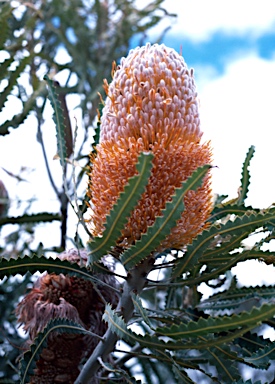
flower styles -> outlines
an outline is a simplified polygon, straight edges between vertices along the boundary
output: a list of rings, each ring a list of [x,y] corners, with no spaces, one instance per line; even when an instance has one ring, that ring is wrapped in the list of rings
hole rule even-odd
[[[134,243],[154,222],[174,193],[196,168],[211,162],[211,151],[209,143],[201,143],[202,133],[200,129],[197,94],[192,70],[188,70],[183,58],[173,50],[163,45],[148,45],[131,50],[127,58],[122,59],[114,74],[113,80],[109,86],[105,80],[104,86],[107,96],[101,120],[100,143],[96,146],[97,156],[92,161],[88,194],[91,200],[90,218],[88,220],[93,236],[99,236],[103,234],[106,218],[130,177],[136,174],[136,165],[138,156],[141,152],[150,151],[154,154],[152,171],[146,189],[132,213],[116,245],[123,248]],[[184,198],[185,208],[180,219],[160,246],[159,251],[168,248],[181,248],[192,241],[195,236],[202,231],[210,213],[212,196],[209,172],[201,185],[196,191],[189,191]]]
[[[29,334],[29,338],[26,344],[26,348],[33,343],[38,334],[54,319],[65,319],[77,324],[102,337],[108,327],[101,318],[105,308],[105,300],[113,305],[117,304],[118,296],[112,287],[116,289],[117,283],[112,275],[95,275],[98,281],[97,285],[80,277],[61,274],[51,274],[45,273],[39,277],[30,291],[17,306],[16,311],[18,321]],[[99,339],[95,336],[86,335],[66,332],[60,333],[54,331],[49,334],[46,346],[42,349],[33,372],[30,378],[30,384],[64,383],[69,384],[74,383],[80,371],[79,366],[83,358],[91,353],[98,343]],[[87,254],[85,250],[70,249],[57,256],[62,260],[80,264],[87,261]],[[92,383],[100,382],[95,378]]]

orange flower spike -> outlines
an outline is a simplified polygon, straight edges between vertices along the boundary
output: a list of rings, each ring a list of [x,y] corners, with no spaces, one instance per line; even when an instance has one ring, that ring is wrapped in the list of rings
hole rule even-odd
[[[209,143],[200,143],[202,135],[199,117],[197,95],[192,71],[188,70],[183,58],[173,50],[162,45],[148,45],[132,50],[127,58],[123,58],[114,75],[113,80],[109,85],[107,98],[101,120],[100,143],[97,147],[97,156],[94,160],[90,176],[89,193],[91,200],[91,216],[88,220],[94,237],[102,235],[106,218],[129,178],[135,175],[137,158],[139,153],[150,150],[154,155],[152,172],[145,191],[134,210],[117,243],[121,247],[126,247],[136,241],[153,223],[173,194],[175,189],[181,187],[182,183],[200,166],[211,163],[211,151]],[[181,248],[202,231],[212,208],[212,193],[210,183],[210,174],[207,174],[201,187],[194,191],[188,192],[184,199],[185,208],[178,223],[160,246],[159,250],[171,247]]]

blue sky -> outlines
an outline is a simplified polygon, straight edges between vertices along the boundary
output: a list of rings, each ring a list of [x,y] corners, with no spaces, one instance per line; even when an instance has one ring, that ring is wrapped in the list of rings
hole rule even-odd
[[[194,67],[201,107],[202,128],[207,139],[211,139],[213,146],[214,160],[219,169],[214,176],[214,191],[231,195],[236,193],[243,159],[250,145],[256,145],[256,154],[251,164],[252,182],[248,203],[265,207],[275,201],[275,184],[272,179],[272,170],[275,164],[273,156],[273,140],[275,140],[275,110],[273,106],[275,101],[275,2],[270,0],[256,1],[183,0],[179,1],[166,0],[163,7],[178,14],[177,20],[171,22],[171,28],[165,36],[164,43],[178,51],[182,48],[182,53],[189,67]],[[156,36],[160,26],[152,32],[152,37]],[[162,25],[168,25],[167,21]]]
[[[231,198],[236,197],[240,181],[242,165],[249,147],[254,144],[256,151],[251,163],[251,183],[247,204],[265,209],[275,201],[275,183],[274,179],[275,161],[274,151],[275,145],[275,1],[264,0],[260,2],[243,0],[222,1],[218,0],[166,0],[163,7],[178,14],[177,20],[172,22],[170,30],[166,33],[163,43],[179,52],[181,51],[188,66],[194,68],[201,109],[201,124],[206,140],[211,140],[213,149],[214,163],[218,167],[213,174],[213,192],[227,195]],[[243,285],[274,284],[274,266],[266,266],[253,260],[239,265],[233,269]],[[165,21],[148,34],[148,41],[154,42],[168,22]],[[206,295],[212,292],[204,286],[203,291]],[[140,0],[141,5],[149,2]],[[134,39],[133,45],[137,44],[138,39]]]
[[[213,151],[213,163],[218,166],[213,172],[213,189],[216,193],[229,195],[230,199],[236,197],[240,181],[242,164],[250,146],[254,144],[256,151],[251,163],[251,184],[246,204],[256,207],[266,208],[275,202],[275,183],[274,179],[275,161],[274,151],[275,143],[275,1],[271,0],[254,1],[242,0],[221,1],[217,0],[166,0],[163,5],[168,11],[178,13],[178,20],[171,23],[171,27],[164,39],[164,43],[179,52],[181,50],[187,65],[195,69],[195,76],[200,102],[201,125],[205,140],[211,140]],[[242,284],[252,284],[274,283],[274,270],[272,266],[267,267],[255,261],[240,264],[234,270]],[[168,23],[164,22],[147,36],[151,42]],[[146,1],[139,0],[141,4],[146,4]]]

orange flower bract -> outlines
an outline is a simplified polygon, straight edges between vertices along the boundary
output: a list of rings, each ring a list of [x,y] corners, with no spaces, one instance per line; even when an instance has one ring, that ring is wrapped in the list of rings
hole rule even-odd
[[[103,235],[106,218],[130,177],[135,176],[138,155],[142,152],[151,151],[154,155],[152,171],[146,189],[132,213],[116,245],[124,248],[134,243],[153,223],[173,194],[192,173],[197,167],[211,163],[211,151],[209,143],[201,143],[201,135],[197,96],[192,70],[188,70],[183,58],[173,50],[161,45],[149,45],[131,50],[127,58],[123,58],[115,73],[110,86],[105,82],[107,97],[101,120],[100,142],[96,148],[97,156],[92,161],[88,193],[91,199],[89,225],[94,237]],[[209,174],[207,174],[201,187],[194,191],[188,192],[184,198],[185,208],[178,223],[157,250],[168,248],[181,248],[192,241],[195,236],[202,231],[211,210],[212,195]]]

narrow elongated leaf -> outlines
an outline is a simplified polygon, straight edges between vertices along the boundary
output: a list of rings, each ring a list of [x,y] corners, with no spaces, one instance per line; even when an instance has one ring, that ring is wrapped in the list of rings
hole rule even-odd
[[[3,258],[0,259],[0,278],[2,279],[6,276],[13,276],[17,274],[25,275],[28,271],[33,274],[38,271],[41,272],[47,271],[49,273],[54,273],[58,274],[62,273],[80,277],[85,279],[94,280],[95,278],[92,273],[88,272],[86,268],[79,267],[76,263],[72,263],[66,260],[55,259],[51,258],[47,258],[43,256],[34,256],[30,257],[26,255],[25,257],[16,259],[11,259],[7,260]]]
[[[274,343],[269,339],[259,335],[254,332],[248,332],[244,334],[241,337],[236,339],[232,342],[234,350],[236,350],[239,355],[242,354],[243,357],[250,357],[252,353],[256,353],[258,351],[267,347],[275,346],[274,345]]]
[[[132,292],[131,291],[131,295],[134,306],[138,314],[141,315],[141,316],[146,324],[152,329],[153,329],[153,327],[150,320],[149,319],[146,309],[144,308],[141,300],[140,297]]]
[[[220,204],[214,208],[208,221],[214,223],[215,221],[225,217],[229,215],[233,215],[242,216],[248,212],[249,211],[255,212],[259,212],[260,211],[256,209],[256,210],[251,207],[246,207],[242,205],[236,205],[238,204],[230,205],[226,205]]]
[[[231,251],[241,248],[241,242],[247,237],[247,233],[241,233],[233,237],[230,236],[221,238],[220,239],[218,235],[216,239],[216,244],[215,244],[205,251],[200,259],[200,264],[207,264],[208,268],[212,266],[220,265],[227,262],[231,256]]]
[[[49,99],[54,110],[53,117],[56,127],[57,144],[58,154],[62,168],[65,169],[66,165],[66,160],[67,154],[65,136],[66,127],[65,126],[65,120],[62,109],[61,105],[56,88],[53,81],[46,75],[44,78],[48,85],[49,93]]]
[[[266,347],[255,352],[249,357],[244,358],[244,361],[248,363],[253,364],[253,366],[263,369],[267,369],[270,365],[270,361],[275,359],[275,346],[273,342],[272,345],[266,346]]]
[[[0,80],[2,80],[7,77],[8,73],[8,68],[13,62],[15,57],[11,56],[10,57],[6,59],[2,62],[1,61],[0,68]],[[0,24],[1,26],[1,22]]]
[[[215,265],[215,269],[211,270],[211,272],[206,272],[201,275],[197,277],[192,278],[188,278],[184,280],[185,284],[190,285],[198,284],[202,282],[206,282],[215,278],[216,278],[242,261],[255,259],[260,260],[264,252],[258,251],[245,251],[241,252],[232,254],[228,254],[224,256],[222,254],[220,257],[220,262],[216,258],[213,262],[209,262],[209,266]],[[220,265],[220,267],[216,266]],[[267,255],[264,256],[268,257]]]
[[[242,312],[238,315],[234,314],[230,316],[221,316],[214,318],[207,318],[209,319],[200,318],[197,322],[191,321],[186,324],[182,323],[178,325],[174,325],[171,327],[164,327],[156,329],[156,333],[170,337],[176,339],[191,337],[196,337],[211,333],[215,333],[224,332],[245,326],[249,326],[254,325],[255,327],[263,321],[273,317],[275,313],[275,306],[272,304],[266,304],[259,308],[254,308],[249,312]]]
[[[266,213],[251,214],[236,218],[235,221],[229,221],[225,224],[213,225],[208,229],[202,232],[187,249],[186,253],[183,257],[176,260],[176,264],[172,274],[173,278],[177,277],[190,270],[196,265],[203,254],[211,244],[215,237],[219,236],[223,237],[230,236],[231,238],[245,234],[249,235],[251,233],[256,229],[266,224],[275,218],[275,210],[273,209]]]
[[[102,358],[101,360],[100,358],[100,363],[103,368],[107,371],[113,373],[115,376],[114,381],[110,379],[107,381],[111,384],[113,383],[116,384],[118,380],[122,380],[124,383],[133,384],[142,384],[140,380],[136,381],[137,380],[133,377],[130,377],[126,371],[118,367],[114,367],[110,364],[106,362],[103,362]]]
[[[29,215],[25,214],[21,216],[15,217],[8,217],[0,218],[0,226],[6,224],[24,224],[33,223],[50,222],[58,220],[59,221],[61,220],[61,216],[58,214],[54,214],[46,212],[41,213]]]
[[[212,296],[208,299],[201,302],[197,307],[204,310],[213,310],[215,311],[229,309],[241,308],[249,301],[261,303],[264,300],[268,301],[272,300],[275,296],[275,286],[258,286],[256,287],[244,287],[236,289],[231,290],[231,289],[221,293],[216,294]]]
[[[243,205],[244,202],[247,196],[248,191],[249,187],[250,179],[250,174],[248,170],[248,168],[250,164],[250,162],[255,152],[255,147],[253,146],[251,146],[246,156],[245,163],[244,161],[242,172],[241,184],[239,197],[237,203],[237,205]]]
[[[33,108],[37,99],[40,95],[44,95],[46,87],[44,83],[42,82],[41,82],[35,92],[34,91],[30,97],[28,97],[27,101],[23,103],[23,109],[21,113],[17,114],[10,119],[11,120],[6,120],[0,127],[0,135],[4,135],[9,134],[9,129],[12,128],[18,128],[25,120],[26,119]]]
[[[178,365],[174,358],[172,358],[168,352],[164,351],[158,351],[160,350],[156,351],[167,360],[170,365],[172,365],[172,369],[177,379],[178,379],[180,383],[184,384],[188,384],[193,383],[193,382],[185,371],[185,370],[180,367],[180,365]],[[161,367],[160,365],[159,370],[162,371],[162,366]]]
[[[172,197],[172,200],[166,203],[166,208],[162,211],[164,216],[158,216],[153,225],[148,228],[147,232],[141,235],[141,239],[137,241],[134,245],[125,251],[120,257],[122,262],[126,268],[131,268],[138,264],[159,246],[161,243],[169,234],[171,230],[176,224],[177,220],[179,220],[184,209],[184,204],[183,197],[188,191],[197,189],[200,186],[204,176],[208,172],[211,167],[210,165],[206,165],[199,168],[182,184],[182,188],[176,189],[175,193]]]
[[[131,344],[139,343],[141,346],[156,350],[164,350],[179,351],[191,349],[199,350],[218,346],[226,343],[239,337],[254,327],[259,319],[262,321],[273,316],[275,309],[270,306],[266,306],[260,309],[262,312],[256,316],[255,323],[249,326],[242,327],[231,333],[229,332],[224,336],[213,337],[202,342],[198,341],[197,337],[193,342],[190,342],[190,338],[188,337],[179,341],[170,341],[166,342],[155,336],[151,336],[147,334],[143,336],[137,334],[127,328],[127,326],[122,317],[118,316],[108,303],[103,316],[104,321],[108,322],[110,329],[122,339],[127,341]]]
[[[229,383],[233,382],[233,380],[237,378],[241,378],[241,376],[237,369],[237,364],[234,364],[233,362],[226,359],[224,357],[219,351],[213,348],[209,348],[207,352],[208,352],[208,363],[216,368],[217,371],[219,375],[219,378],[225,383]]]
[[[10,94],[16,84],[19,77],[26,67],[31,61],[35,55],[32,53],[22,59],[14,71],[10,71],[9,76],[9,81],[7,85],[1,93],[0,96],[0,111],[1,111],[4,105],[7,100],[7,98]]]
[[[102,238],[95,238],[88,242],[87,246],[89,250],[89,264],[101,259],[104,255],[108,254],[108,252],[116,243],[116,241],[121,234],[121,231],[124,227],[128,219],[131,212],[134,208],[140,198],[141,195],[144,191],[147,184],[151,172],[153,155],[150,153],[142,153],[139,157],[136,167],[139,174],[129,179],[128,183],[125,187],[123,192],[121,193],[117,202],[108,216],[105,226],[105,230]]]
[[[31,344],[30,350],[25,353],[20,361],[20,374],[21,384],[28,383],[36,363],[39,358],[39,355],[43,348],[47,346],[47,338],[51,332],[65,333],[80,334],[92,334],[88,331],[79,324],[71,321],[67,319],[55,319],[50,322],[41,333],[40,332],[32,345]]]
[[[0,21],[0,28],[1,32],[0,37],[0,50],[3,50],[8,37],[10,28],[9,19],[10,16],[15,7],[11,6],[11,2],[6,2],[3,4],[1,4]]]

